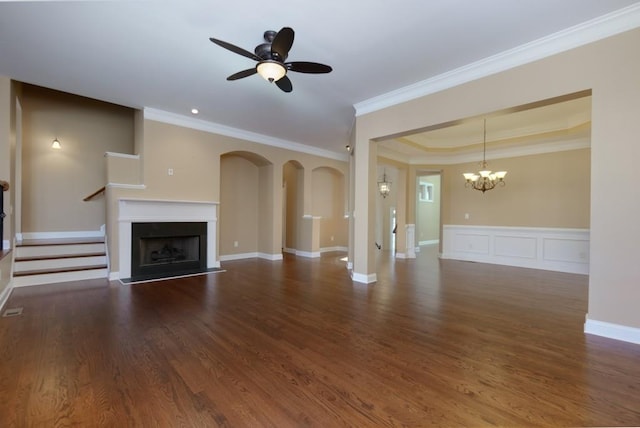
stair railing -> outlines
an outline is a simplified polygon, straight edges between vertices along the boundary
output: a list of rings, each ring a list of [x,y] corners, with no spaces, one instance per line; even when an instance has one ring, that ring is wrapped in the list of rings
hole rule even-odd
[[[0,195],[0,252],[4,250],[3,229],[4,231],[4,219],[6,215],[3,210],[4,204],[4,192],[9,190],[9,183],[6,181],[0,180],[0,188],[1,186]]]
[[[84,202],[89,201],[96,197],[97,196],[105,192],[106,188],[106,186],[104,186],[99,189],[83,199]]]

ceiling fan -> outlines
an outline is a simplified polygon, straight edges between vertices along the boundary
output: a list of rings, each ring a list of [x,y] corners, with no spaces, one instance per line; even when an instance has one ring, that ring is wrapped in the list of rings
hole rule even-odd
[[[269,30],[264,32],[265,42],[255,47],[255,54],[227,42],[213,38],[210,41],[235,53],[257,61],[256,66],[236,73],[226,78],[231,81],[247,77],[257,73],[270,82],[275,83],[284,92],[292,92],[292,84],[286,73],[290,71],[315,74],[329,73],[333,70],[330,66],[318,63],[302,61],[292,62],[285,62],[294,40],[294,29],[286,27],[277,32]]]

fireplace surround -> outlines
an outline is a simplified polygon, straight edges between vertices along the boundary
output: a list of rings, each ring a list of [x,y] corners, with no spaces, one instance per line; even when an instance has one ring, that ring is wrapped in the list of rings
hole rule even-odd
[[[173,264],[175,271],[161,274],[167,277],[180,275],[182,271],[214,269],[221,267],[217,258],[217,202],[151,200],[145,199],[119,199],[117,261],[118,271],[110,272],[110,280],[129,280],[142,275],[133,267],[132,258],[140,259],[140,254],[134,255],[133,240],[138,238],[133,231],[135,224],[155,224],[148,232],[156,242],[151,245],[151,241],[142,244],[150,245],[148,257],[150,262],[152,257],[166,264]],[[161,230],[170,223],[179,223],[188,228],[187,233],[180,232],[181,237],[191,241],[191,243],[178,241],[174,235]],[[180,266],[184,259],[192,258],[196,247],[199,259],[199,265],[196,269],[193,264]],[[193,236],[198,236],[198,243],[194,244]],[[143,261],[143,265],[156,264],[158,263],[147,263]],[[181,255],[180,249],[176,244],[183,246]]]

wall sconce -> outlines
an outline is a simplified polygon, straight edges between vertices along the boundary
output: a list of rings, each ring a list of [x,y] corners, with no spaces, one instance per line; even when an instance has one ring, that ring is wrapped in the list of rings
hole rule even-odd
[[[54,149],[61,149],[61,145],[58,139],[54,139],[51,145],[51,148]]]

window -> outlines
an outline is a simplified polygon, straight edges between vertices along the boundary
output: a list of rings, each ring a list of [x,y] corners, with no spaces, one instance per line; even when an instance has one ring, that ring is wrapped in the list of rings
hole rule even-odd
[[[419,194],[419,201],[424,202],[433,202],[433,192],[434,188],[432,183],[421,182],[420,181],[418,190]]]

